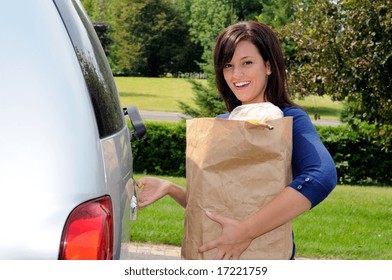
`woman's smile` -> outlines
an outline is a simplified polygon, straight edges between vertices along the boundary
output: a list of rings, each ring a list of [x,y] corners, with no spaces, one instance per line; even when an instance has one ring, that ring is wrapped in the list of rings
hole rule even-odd
[[[234,83],[235,87],[237,87],[239,89],[244,88],[250,84],[251,82],[249,81],[245,81],[247,82],[240,82]]]

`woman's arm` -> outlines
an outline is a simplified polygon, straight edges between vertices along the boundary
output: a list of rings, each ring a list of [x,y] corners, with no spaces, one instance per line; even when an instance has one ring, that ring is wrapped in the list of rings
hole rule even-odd
[[[297,107],[289,107],[284,109],[284,116],[293,116],[293,148],[292,161],[293,181],[288,185],[292,188],[303,195],[311,201],[313,208],[326,198],[335,187],[337,183],[337,171],[332,157],[322,142],[317,132],[308,115],[301,109]]]
[[[137,182],[137,185],[140,190],[139,195],[139,199],[138,203],[139,209],[142,209],[153,203],[168,194],[178,203],[185,208],[186,206],[186,194],[185,189],[169,181],[157,178],[151,177],[144,177]]]
[[[214,248],[218,248],[218,252],[215,259],[238,259],[254,239],[286,223],[310,209],[311,205],[310,201],[300,193],[289,187],[287,187],[264,207],[244,221],[239,221],[227,218],[214,213],[206,213],[211,219],[221,224],[222,228],[222,233],[220,237],[204,244],[199,248],[200,253],[210,250]]]

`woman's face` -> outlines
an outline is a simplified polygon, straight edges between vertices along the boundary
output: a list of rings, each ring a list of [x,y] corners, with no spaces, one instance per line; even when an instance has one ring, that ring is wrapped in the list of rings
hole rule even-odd
[[[231,61],[224,66],[223,73],[225,80],[230,88],[237,98],[239,100],[244,104],[248,104],[261,102],[265,102],[264,94],[267,85],[268,77],[270,73],[270,66],[269,62],[265,62],[255,45],[249,41],[242,41],[238,43]]]

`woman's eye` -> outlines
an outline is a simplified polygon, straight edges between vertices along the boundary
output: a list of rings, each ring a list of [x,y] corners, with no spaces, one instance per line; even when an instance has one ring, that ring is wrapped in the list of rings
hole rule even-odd
[[[231,68],[233,66],[230,64],[226,64],[225,63],[224,68]]]
[[[250,65],[254,62],[250,61],[246,61],[245,60],[244,65]]]

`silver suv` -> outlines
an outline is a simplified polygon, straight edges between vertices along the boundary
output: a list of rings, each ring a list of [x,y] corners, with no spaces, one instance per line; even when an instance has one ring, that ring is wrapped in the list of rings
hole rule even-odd
[[[2,2],[0,12],[0,180],[1,199],[0,208],[0,259],[120,259],[122,237],[129,239],[130,213],[134,208],[129,209],[129,200],[134,192],[132,154],[130,142],[135,132],[129,130],[124,113],[129,115],[133,112],[139,118],[131,121],[139,138],[145,137],[145,129],[134,107],[124,110],[120,105],[111,70],[97,36],[80,2],[76,0],[16,0]]]

